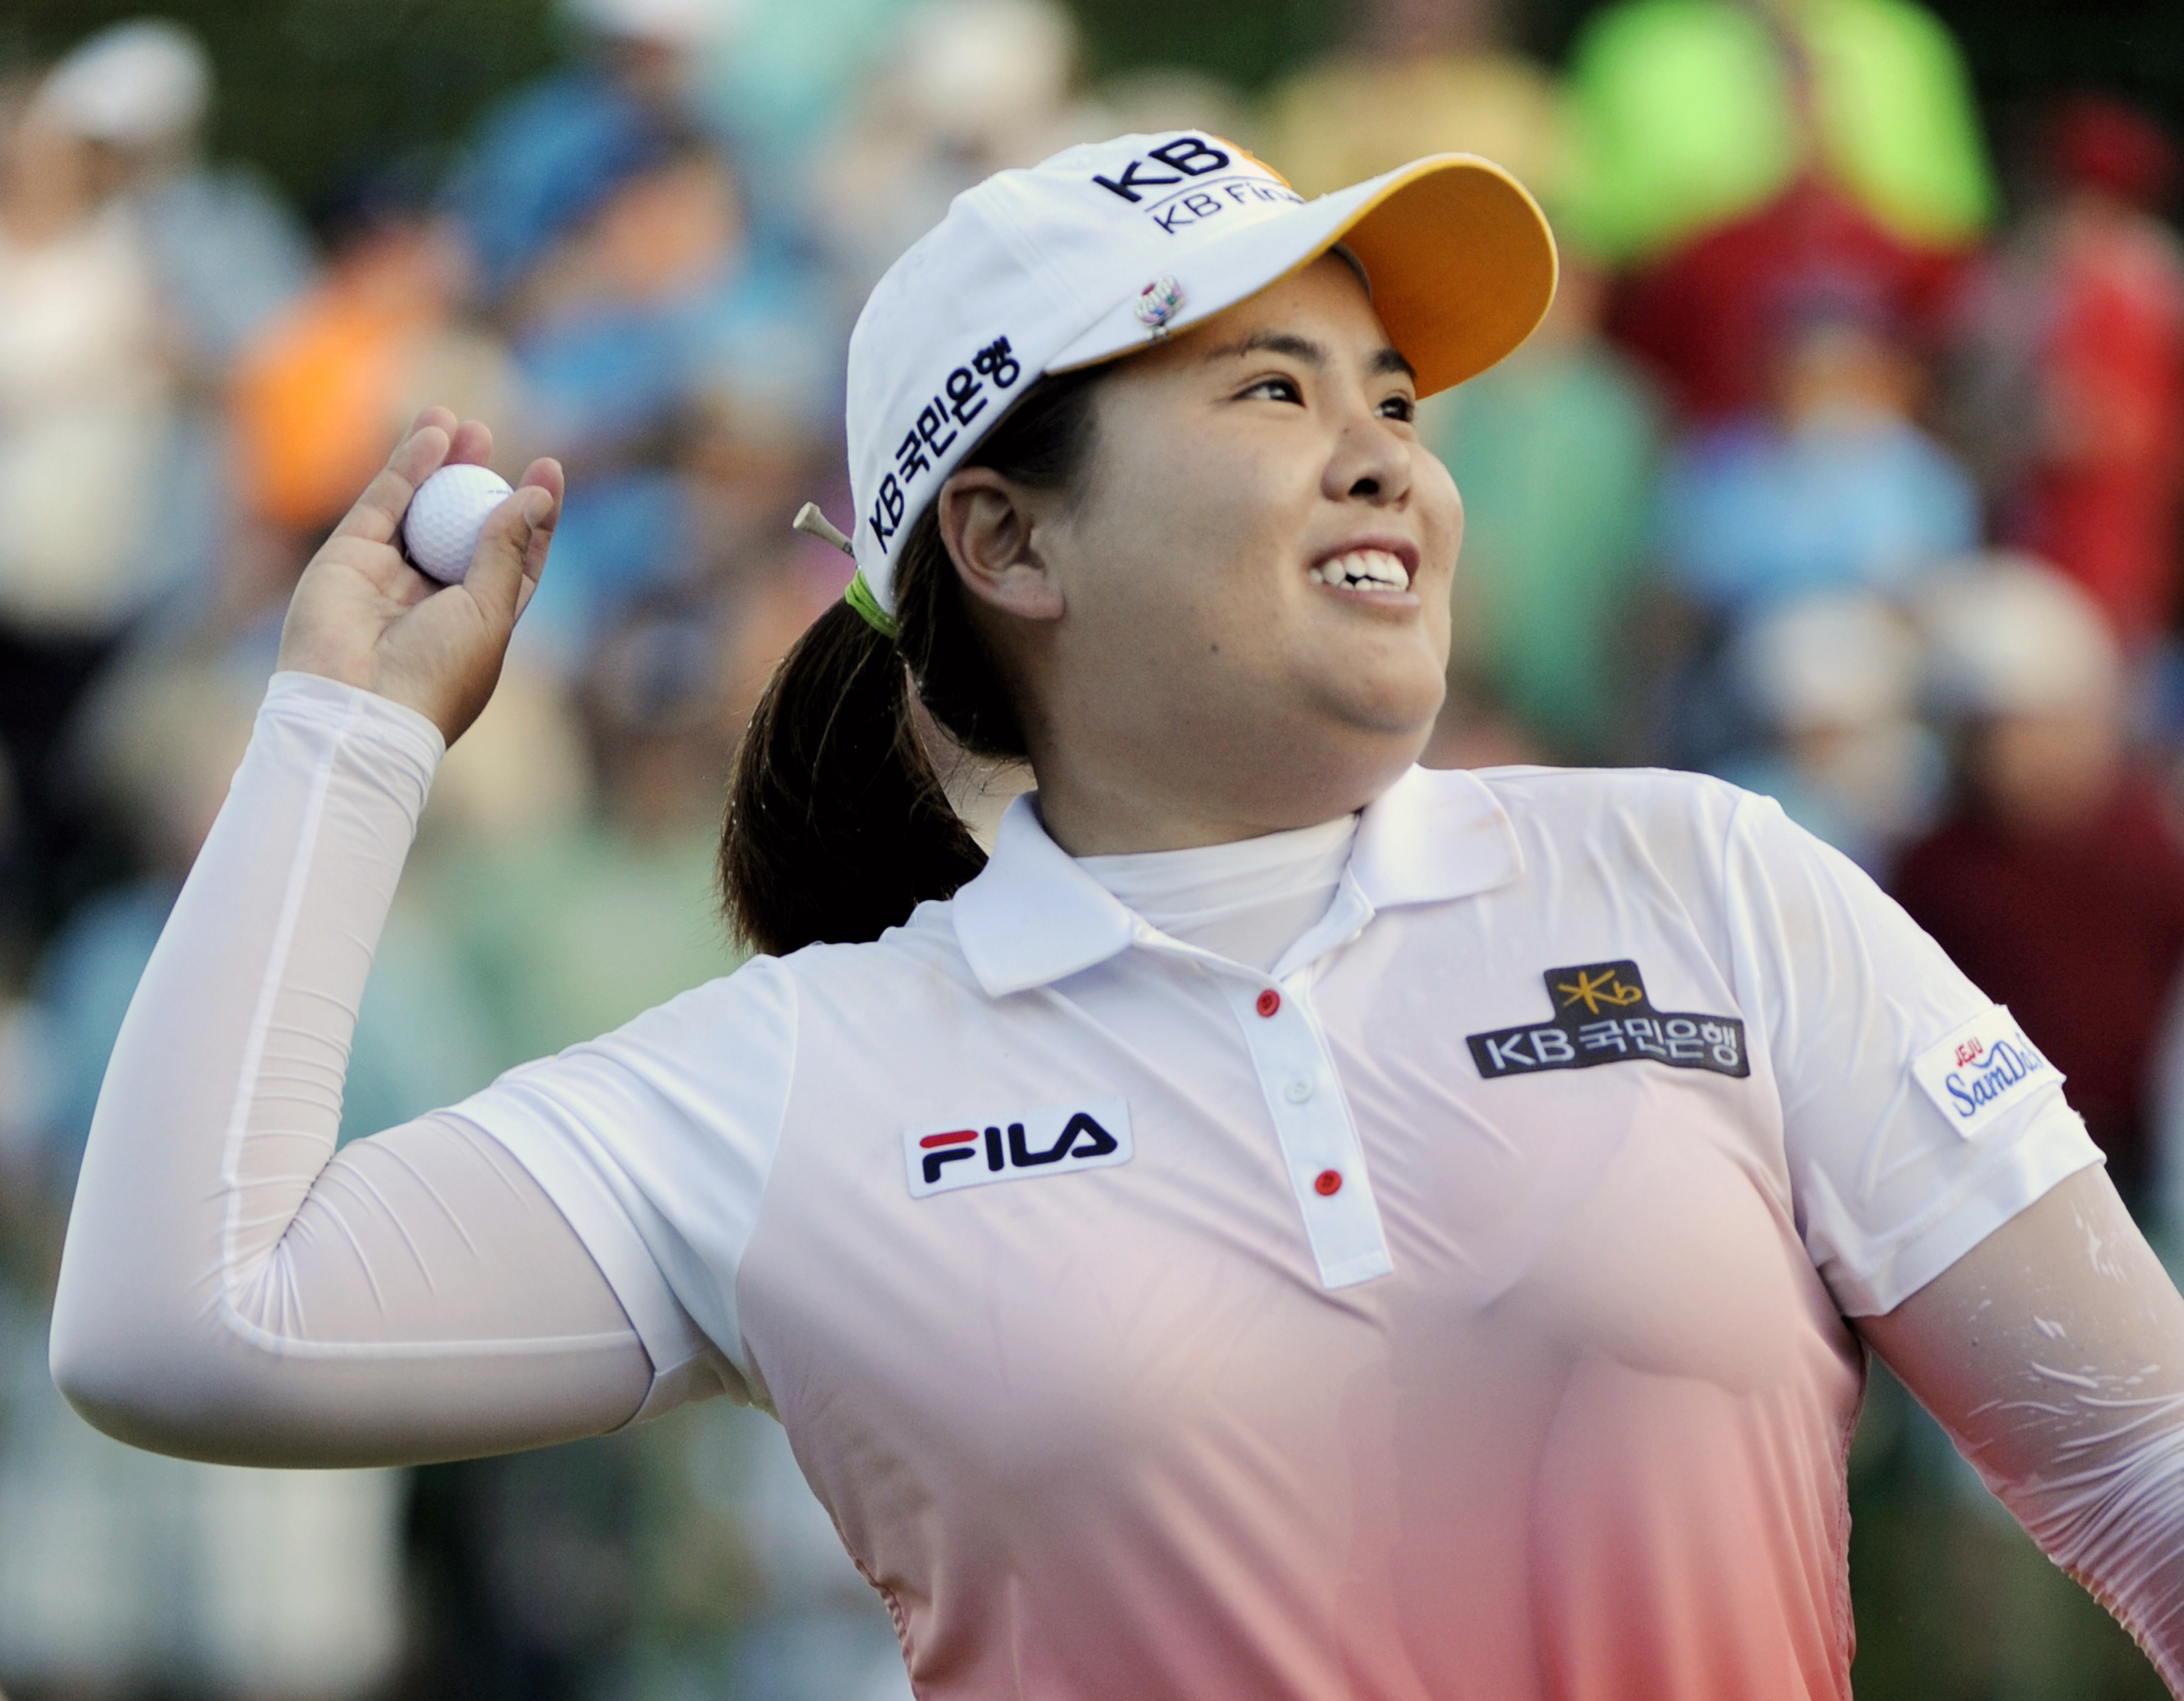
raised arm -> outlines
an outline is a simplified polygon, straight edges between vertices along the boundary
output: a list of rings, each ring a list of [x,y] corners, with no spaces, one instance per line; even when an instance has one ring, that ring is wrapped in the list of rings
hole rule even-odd
[[[2067,1179],[1886,1314],[1855,1319],[1868,1341],[1947,1429],[1959,1448],[2048,1556],[2097,1596],[2138,1640],[2173,1693],[2184,1693],[2184,1301],[2129,1216],[2103,1170],[2089,1168]]]
[[[442,1458],[540,1444],[610,1429],[673,1397],[613,1291],[560,1212],[504,1147],[463,1118],[441,1113],[333,1152],[349,1036],[376,945],[437,761],[489,698],[515,620],[538,581],[560,502],[559,468],[541,461],[490,520],[465,583],[441,588],[404,564],[392,541],[415,486],[447,459],[482,461],[491,445],[483,427],[427,412],[302,577],[283,635],[281,666],[244,763],[144,976],[116,1046],[82,1167],[57,1295],[52,1348],[55,1379],[84,1416],[120,1438],[156,1449],[227,1462],[326,1465]],[[674,1391],[691,1390],[694,1340],[671,1353]]]

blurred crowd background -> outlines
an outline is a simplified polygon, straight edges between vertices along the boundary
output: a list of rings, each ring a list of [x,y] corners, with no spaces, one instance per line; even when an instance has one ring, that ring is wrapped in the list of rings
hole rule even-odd
[[[133,986],[246,739],[292,580],[418,405],[437,400],[493,422],[504,472],[551,451],[569,468],[567,516],[497,700],[443,771],[373,976],[351,1060],[345,1135],[404,1119],[733,966],[710,880],[726,764],[768,666],[844,583],[846,562],[787,527],[807,497],[847,521],[839,404],[846,330],[872,280],[970,182],[1084,138],[1194,125],[1248,145],[1310,194],[1446,148],[1501,159],[1540,194],[1564,243],[1562,297],[1529,346],[1423,416],[1468,500],[1450,697],[1429,761],[1669,764],[1762,789],[1883,881],[2051,1054],[2156,1242],[2184,1245],[2184,655],[2176,635],[2184,438],[2184,254],[2174,229],[2184,13],[2107,0],[1921,7],[1909,0],[206,0],[138,18],[123,0],[30,0],[0,17],[0,1685],[25,1698],[477,1697],[512,1701],[902,1701],[891,1632],[768,1419],[716,1404],[593,1443],[416,1472],[265,1474],[152,1458],[105,1442],[66,1413],[45,1376],[45,1313],[73,1180],[106,1057]],[[2033,1552],[1900,1389],[1877,1370],[1852,1470],[1861,1698],[2152,1697],[2162,1692],[2130,1642]]]

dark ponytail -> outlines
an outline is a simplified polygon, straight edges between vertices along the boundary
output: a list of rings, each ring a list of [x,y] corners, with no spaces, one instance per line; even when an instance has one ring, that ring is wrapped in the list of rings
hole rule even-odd
[[[835,605],[805,633],[774,672],[738,749],[719,862],[726,909],[733,931],[753,950],[781,956],[810,943],[866,941],[905,920],[920,901],[947,897],[983,867],[985,856],[950,803],[916,722],[909,681],[927,711],[972,756],[1018,761],[1027,755],[1014,706],[970,611],[930,502],[911,525],[894,574],[898,639],[889,640],[844,602]],[[1092,446],[1094,389],[1103,367],[1040,379],[965,460],[1037,489],[1067,488],[1079,477]]]

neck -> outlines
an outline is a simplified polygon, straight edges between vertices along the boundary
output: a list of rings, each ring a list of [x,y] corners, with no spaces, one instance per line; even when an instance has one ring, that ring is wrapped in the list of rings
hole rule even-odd
[[[1418,740],[1407,739],[1367,760],[1312,763],[1299,752],[1284,760],[1237,756],[1232,760],[1157,772],[1123,771],[1080,750],[1034,739],[1032,757],[1041,817],[1050,837],[1072,856],[1110,856],[1201,848],[1320,825],[1357,811],[1399,778],[1416,758]]]

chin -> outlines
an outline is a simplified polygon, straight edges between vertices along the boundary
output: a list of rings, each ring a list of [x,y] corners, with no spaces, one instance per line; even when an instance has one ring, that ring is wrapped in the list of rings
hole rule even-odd
[[[1361,733],[1399,744],[1408,743],[1414,751],[1423,749],[1437,720],[1446,691],[1446,674],[1438,665],[1383,666],[1361,676],[1327,683],[1326,705],[1336,717]]]

